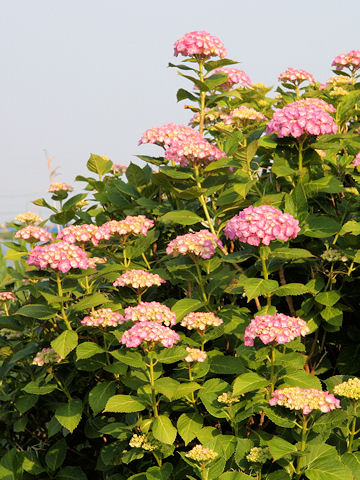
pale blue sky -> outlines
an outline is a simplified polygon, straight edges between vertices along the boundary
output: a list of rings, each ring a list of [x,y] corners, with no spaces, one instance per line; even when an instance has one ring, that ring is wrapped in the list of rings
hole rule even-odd
[[[85,165],[90,152],[106,155],[117,163],[128,164],[136,154],[149,154],[162,151],[148,146],[137,147],[137,142],[142,132],[148,128],[170,122],[187,124],[190,114],[176,100],[176,89],[188,86],[166,63],[176,61],[173,52],[173,42],[190,30],[206,30],[222,40],[228,51],[228,57],[240,61],[240,68],[247,72],[252,81],[275,85],[278,74],[288,67],[302,68],[312,73],[318,81],[325,81],[331,74],[331,62],[337,54],[360,48],[359,32],[360,4],[358,0],[337,1],[333,0],[247,0],[229,0],[221,4],[218,0],[147,1],[97,0],[0,0],[0,59],[1,63],[0,130],[0,147],[3,178],[0,196],[0,222],[11,219],[18,213],[31,209],[41,214],[41,209],[30,205],[30,200],[43,196],[48,186],[47,166],[43,149],[47,149],[53,157],[62,174],[56,179],[74,185],[74,176],[86,173]]]

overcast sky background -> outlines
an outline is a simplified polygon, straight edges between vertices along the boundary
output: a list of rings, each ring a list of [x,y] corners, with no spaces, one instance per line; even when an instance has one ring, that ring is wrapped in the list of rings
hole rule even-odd
[[[160,154],[161,150],[148,146],[136,147],[143,130],[170,122],[187,123],[190,115],[176,99],[176,89],[189,86],[174,70],[167,68],[168,61],[177,63],[173,53],[173,42],[191,30],[206,30],[221,39],[227,48],[229,58],[240,61],[239,68],[247,72],[252,81],[277,86],[277,76],[288,67],[302,68],[312,73],[318,81],[324,82],[332,75],[331,62],[337,54],[359,48],[360,0],[302,0],[297,2],[289,0],[228,0],[221,5],[220,0],[135,0],[131,2],[120,0],[0,0],[0,149],[2,172],[0,196],[0,222],[11,220],[18,213],[30,210],[47,215],[43,209],[31,205],[31,200],[45,196],[49,183],[44,148],[54,157],[54,165],[59,167],[58,181],[64,181],[80,189],[84,184],[73,182],[76,174],[86,174],[86,162],[91,152],[107,156],[116,163],[126,164],[136,160],[135,154]]]

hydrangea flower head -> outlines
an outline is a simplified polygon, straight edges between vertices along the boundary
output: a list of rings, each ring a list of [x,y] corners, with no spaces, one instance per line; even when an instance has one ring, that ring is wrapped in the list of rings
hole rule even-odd
[[[288,106],[295,104],[298,106],[313,106],[318,107],[322,109],[328,113],[335,113],[336,111],[335,107],[331,104],[330,104],[323,100],[318,98],[304,98],[306,99],[301,99],[295,102],[288,104]]]
[[[126,165],[122,165],[117,163],[114,163],[112,166],[112,170],[114,174],[124,174],[126,171],[128,167]]]
[[[55,352],[56,351],[51,348],[44,348],[39,352],[38,352],[34,358],[32,363],[33,365],[42,366],[46,364],[50,364],[57,363],[61,362],[62,358],[62,357]]]
[[[224,74],[228,76],[227,81],[217,87],[226,90],[230,90],[234,85],[239,84],[243,86],[251,86],[251,81],[249,76],[243,71],[238,69],[226,67],[221,67],[213,70],[210,74],[211,76],[215,74]]]
[[[256,207],[250,206],[241,211],[228,222],[224,229],[225,237],[231,240],[238,239],[242,242],[257,246],[261,244],[265,245],[269,245],[271,241],[276,240],[288,241],[291,238],[295,239],[300,230],[298,221],[288,213],[284,213],[274,207],[267,205],[262,205]]]
[[[236,403],[240,401],[240,397],[239,396],[235,396],[231,393],[233,392],[225,392],[223,393],[217,397],[217,401],[220,403],[226,404],[226,405],[230,406],[234,403]]]
[[[354,167],[360,166],[360,151],[355,157],[353,161],[353,163],[352,161]]]
[[[8,340],[15,340],[20,338],[23,336],[23,332],[14,330],[12,329],[3,328],[1,329],[0,330],[0,336],[2,336]]]
[[[311,83],[315,83],[315,79],[314,79],[313,75],[306,71],[301,69],[288,68],[286,71],[280,74],[278,80],[282,83],[290,82],[292,83],[299,84],[305,81],[309,81]]]
[[[204,259],[208,259],[212,257],[216,251],[216,247],[223,248],[222,242],[213,234],[209,231],[204,229],[201,231],[178,236],[169,243],[166,249],[166,254],[171,254],[175,257],[179,255],[179,254],[184,255],[188,254],[198,256]]]
[[[249,454],[245,458],[249,461],[248,462],[264,464],[267,460],[272,460],[272,457],[270,453],[269,447],[253,447],[252,449],[251,447]]]
[[[9,291],[7,292],[0,292],[0,302],[4,302],[3,303],[8,301],[13,302],[17,300],[17,299],[13,292],[9,292]]]
[[[47,192],[54,193],[65,192],[69,192],[73,191],[73,188],[66,183],[64,182],[54,182],[56,183],[52,183],[48,189]]]
[[[229,115],[224,115],[223,120],[225,125],[229,125],[238,124],[244,126],[250,123],[255,122],[260,122],[268,120],[261,112],[259,112],[252,108],[243,105],[231,111]]]
[[[300,336],[304,336],[310,332],[310,330],[305,321],[298,317],[291,317],[280,313],[272,315],[257,316],[251,320],[250,324],[246,327],[244,337],[244,345],[249,346],[254,346],[254,340],[257,336],[264,344],[275,342],[279,344],[283,344],[291,341]]]
[[[352,79],[347,76],[343,75],[334,75],[327,80],[325,88],[327,86],[333,86],[348,85],[352,83]]]
[[[154,221],[147,218],[143,215],[139,215],[137,216],[128,216],[123,220],[118,221],[114,220],[109,221],[100,226],[97,231],[93,233],[92,239],[92,243],[96,246],[98,245],[100,240],[108,240],[114,235],[123,236],[127,236],[131,234],[136,235],[142,234],[146,236],[149,229],[153,227]]]
[[[292,410],[301,410],[303,414],[309,414],[313,410],[319,410],[323,413],[326,413],[337,408],[341,408],[339,399],[338,399],[327,391],[321,391],[313,388],[305,389],[298,387],[287,387],[289,388],[277,389],[272,393],[272,397],[269,401],[270,405],[273,406],[277,405],[284,406]]]
[[[137,323],[128,330],[124,332],[120,340],[121,343],[130,348],[133,347],[137,347],[144,343],[152,345],[156,344],[160,344],[166,348],[170,348],[180,340],[179,335],[170,328],[154,321],[143,321]]]
[[[29,252],[29,256],[26,262],[29,265],[33,265],[43,270],[47,268],[58,270],[65,273],[71,269],[74,268],[88,269],[90,267],[88,258],[85,252],[80,247],[64,242],[59,242],[41,246],[37,246]]]
[[[193,31],[186,34],[175,42],[174,47],[174,55],[177,56],[180,54],[184,56],[193,56],[207,59],[212,56],[218,56],[221,58],[225,58],[227,54],[225,47],[221,41],[215,36],[210,35],[207,31]]]
[[[39,242],[37,241],[44,242],[52,242],[53,238],[51,233],[45,229],[41,227],[33,225],[28,225],[15,233],[15,238],[19,239],[19,238],[32,243]]]
[[[204,167],[213,161],[226,157],[226,154],[213,144],[207,141],[204,137],[200,136],[201,137],[195,137],[186,141],[175,141],[166,149],[165,154],[166,159],[180,164],[183,167],[195,165]]]
[[[127,307],[125,310],[125,321],[142,322],[152,322],[161,323],[167,326],[176,325],[176,314],[170,310],[167,306],[159,303],[159,302],[154,301],[152,302],[141,302],[135,307]]]
[[[87,316],[86,316],[81,320],[81,324],[85,326],[96,327],[115,327],[125,322],[124,316],[117,312],[115,312],[110,308],[102,308],[92,312]]]
[[[20,214],[15,217],[15,221],[26,224],[33,224],[42,222],[43,220],[42,218],[32,212],[29,211],[22,214]]]
[[[187,328],[189,330],[197,330],[201,332],[204,332],[208,326],[220,326],[224,321],[211,312],[191,312],[185,316],[181,321],[180,325]]]
[[[161,444],[152,435],[146,434],[134,434],[130,440],[129,445],[130,447],[135,448],[141,448],[144,450],[149,451],[153,451],[159,448]]]
[[[195,446],[185,455],[185,456],[191,460],[201,463],[207,463],[215,459],[218,455],[218,453],[213,450],[209,448],[204,447],[200,444],[199,444]]]
[[[344,396],[350,399],[355,400],[360,400],[360,379],[355,377],[356,378],[351,378],[348,380],[339,384],[334,387],[334,393],[337,395]]]
[[[139,269],[133,269],[125,272],[119,277],[115,281],[112,285],[116,287],[118,286],[122,287],[129,286],[135,289],[139,289],[148,288],[155,285],[159,287],[162,283],[166,283],[166,281],[158,275]]]
[[[77,242],[80,243],[84,243],[92,240],[95,234],[99,229],[96,225],[88,224],[84,224],[80,225],[71,225],[62,229],[58,234],[56,238],[72,244]]]
[[[202,138],[202,135],[197,131],[190,127],[183,125],[177,125],[173,123],[171,123],[158,127],[156,127],[146,130],[139,141],[138,145],[149,143],[155,144],[162,147],[166,147],[170,146],[174,142],[189,141],[194,138]]]
[[[335,66],[337,70],[341,70],[344,68],[349,68],[353,70],[357,70],[360,66],[360,51],[358,50],[351,50],[351,51],[347,53],[343,53],[336,56],[332,63],[332,66]]]
[[[188,353],[184,360],[189,363],[196,362],[201,362],[199,363],[205,362],[206,358],[207,358],[207,354],[206,352],[196,348],[186,347],[186,350]]]

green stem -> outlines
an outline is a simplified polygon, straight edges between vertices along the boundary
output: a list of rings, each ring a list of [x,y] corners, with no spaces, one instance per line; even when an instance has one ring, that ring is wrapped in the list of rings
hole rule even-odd
[[[189,362],[188,367],[189,377],[189,381],[192,382],[193,380],[193,378],[191,369],[191,365]],[[192,392],[191,395],[191,400],[194,405],[196,404],[195,395],[194,397],[194,392]]]
[[[204,213],[209,225],[210,231],[215,235],[216,235],[215,228],[214,230],[213,222],[210,216],[207,206],[205,198],[203,195],[200,195],[199,200],[202,206]],[[196,182],[198,188],[201,189],[201,185],[199,172],[199,168],[196,164],[194,167]]]
[[[90,294],[91,292],[91,288],[89,284],[89,278],[87,274],[85,277],[85,286],[87,294]]]
[[[5,301],[4,305],[4,309],[7,317],[8,315],[9,317],[9,310],[7,305]]]
[[[200,95],[200,119],[199,130],[202,135],[203,133],[204,128],[205,112],[205,104],[206,92],[201,90]],[[204,60],[199,60],[199,77],[201,82],[205,81],[204,80],[204,75],[203,70],[204,64]]]
[[[353,418],[350,432],[350,436],[348,442],[347,454],[352,452],[352,446],[355,434],[356,434],[356,424],[357,416],[356,418],[357,405],[357,401],[353,401],[353,410],[354,418]]]
[[[303,170],[303,146],[305,139],[299,139],[298,144],[298,161],[299,165],[298,166],[299,170],[299,174],[301,175]]]
[[[203,299],[206,302],[204,303],[208,303],[208,299],[203,284],[201,271],[199,266],[198,261],[194,256],[193,259],[196,269],[198,277],[199,284],[201,291]]]
[[[154,368],[155,362],[154,364],[153,359],[151,353],[149,355],[149,362],[150,360],[149,367],[149,377],[151,389],[152,404],[154,416],[158,418],[158,410],[156,401],[156,397],[154,381]]]
[[[300,451],[302,454],[305,450],[306,446],[307,431],[309,430],[307,427],[308,420],[309,420],[307,416],[303,414],[303,420],[301,428],[302,428],[301,441]],[[302,458],[301,454],[298,458],[297,462],[297,466],[295,472],[297,474],[297,478],[299,478],[301,474]]]
[[[270,365],[271,363],[270,380],[270,395],[274,392],[275,386],[275,368],[276,352],[275,345],[272,344],[271,347],[271,360]]]
[[[162,460],[153,450],[152,454],[153,452],[154,458],[155,458],[157,463],[160,468],[162,467]]]
[[[65,323],[68,330],[72,330],[71,324],[70,323],[67,317],[65,310],[64,304],[65,303],[61,302],[61,307],[62,317]],[[59,272],[56,272],[56,278],[57,282],[58,292],[59,297],[63,297],[63,293],[60,275]]]
[[[260,251],[260,257],[262,265],[262,270],[263,276],[265,280],[268,280],[269,277],[267,268],[266,263],[266,258]],[[270,306],[271,306],[271,294],[267,294],[267,305]]]
[[[145,254],[143,253],[142,252],[142,257],[149,271],[150,269],[151,271],[151,267],[147,259]]]
[[[55,374],[53,370],[51,370],[51,372],[59,387],[61,389],[68,399],[70,402],[72,399],[72,398],[70,394],[66,388],[62,383],[58,377]]]
[[[110,365],[110,359],[108,349],[108,345],[106,339],[106,332],[104,328],[102,331],[103,335],[103,339],[104,347],[106,355],[107,366],[108,365]]]
[[[201,480],[208,480],[208,476],[209,472],[207,468],[206,467],[202,467],[201,472]]]
[[[296,86],[296,99],[298,100],[300,99],[299,84],[296,83],[295,88]]]

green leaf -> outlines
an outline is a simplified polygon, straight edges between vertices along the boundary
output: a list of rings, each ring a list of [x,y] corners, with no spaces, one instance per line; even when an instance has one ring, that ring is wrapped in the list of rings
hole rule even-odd
[[[80,399],[73,399],[68,401],[68,403],[64,403],[59,405],[56,409],[55,413],[55,417],[61,425],[72,433],[78,425],[81,419],[82,413],[82,403]]]
[[[42,466],[37,457],[36,453],[32,450],[28,451],[23,452],[23,462],[22,466],[24,470],[25,471],[33,475],[38,475],[41,473],[45,472],[45,470]]]
[[[107,402],[105,407],[104,412],[129,413],[142,411],[146,408],[145,404],[136,397],[128,395],[115,395],[110,397]]]
[[[193,212],[188,210],[178,210],[176,211],[172,211],[165,214],[159,217],[158,220],[164,223],[170,223],[172,222],[177,224],[186,225],[192,225],[200,222],[204,222],[204,219],[203,219]]]
[[[85,194],[78,194],[72,197],[66,201],[63,205],[63,210],[68,210],[72,208],[80,201],[86,198],[87,196],[86,192]]]
[[[323,177],[304,184],[306,194],[322,192],[327,193],[341,193],[344,189],[343,184],[334,176],[327,175]]]
[[[57,311],[57,310],[46,305],[38,304],[33,304],[31,305],[26,305],[22,307],[16,311],[16,315],[20,315],[36,319],[49,319],[54,317]]]
[[[293,453],[297,451],[297,450],[296,446],[279,437],[273,437],[272,439],[267,442],[267,444],[270,450],[270,452],[274,460],[275,461],[285,456]]]
[[[290,167],[290,166],[287,160],[277,155],[274,156],[274,161],[271,169],[274,174],[278,177],[294,176],[292,175],[294,175],[296,171]]]
[[[152,426],[152,432],[155,438],[160,441],[166,444],[173,444],[175,440],[177,434],[177,430],[172,424],[169,418],[163,415],[160,415],[154,419]]]
[[[197,97],[196,97],[191,93],[184,89],[180,88],[177,92],[176,98],[177,96],[177,101],[179,102],[185,99],[188,99],[193,101],[196,102],[198,101]]]
[[[281,379],[281,388],[298,386],[302,388],[314,388],[320,390],[322,390],[321,382],[316,376],[312,375],[304,370],[300,370],[295,368],[286,367],[286,373]]]
[[[64,461],[66,456],[67,446],[65,439],[61,439],[52,445],[47,452],[45,456],[45,460],[46,464],[51,471],[55,471],[62,465]]]
[[[170,477],[173,470],[173,466],[169,463],[164,463],[161,468],[156,466],[148,468],[146,472],[146,480],[168,480]]]
[[[67,330],[63,332],[54,340],[51,343],[52,348],[64,359],[73,349],[75,349],[78,343],[78,336],[76,332],[72,330]]]
[[[351,233],[353,235],[360,235],[360,222],[354,221],[356,220],[352,220],[347,222],[342,226],[342,227],[339,233],[341,236],[347,234],[347,233]]]
[[[170,177],[176,179],[186,179],[193,178],[193,173],[190,171],[185,171],[180,167],[172,167],[164,166],[160,168],[161,172]]]
[[[204,171],[207,172],[216,170],[221,169],[227,169],[231,167],[238,168],[240,167],[239,163],[232,159],[226,158],[222,158],[212,162],[208,165],[205,167]]]
[[[95,154],[90,154],[90,157],[87,163],[87,167],[89,171],[96,173],[100,176],[104,175],[106,173],[110,172],[112,167],[112,163],[108,158],[108,157]]]
[[[102,353],[105,351],[102,347],[93,342],[84,342],[80,344],[79,344],[76,349],[76,355],[78,360],[81,359],[86,359],[91,357],[97,354]]]
[[[266,280],[258,278],[248,278],[244,283],[244,287],[248,302],[256,297],[261,295],[265,295],[275,290],[278,286],[278,282],[274,280]]]
[[[83,471],[80,467],[68,466],[66,466],[58,472],[56,476],[56,480],[87,480],[87,477]]]
[[[99,383],[93,388],[89,391],[89,405],[93,411],[94,415],[96,415],[105,408],[106,404],[110,397],[114,396],[116,389],[116,382],[104,381],[106,382]]]
[[[137,165],[131,162],[126,171],[126,176],[130,184],[136,187],[142,186],[147,184],[147,177],[146,173],[142,168]]]
[[[314,215],[309,216],[306,220],[303,227],[302,232],[305,235],[310,237],[321,238],[329,237],[336,233],[340,231],[340,225],[337,221],[330,217],[323,215]]]
[[[194,299],[189,298],[185,298],[180,300],[179,300],[172,306],[171,311],[175,313],[177,318],[177,321],[180,322],[186,314],[196,311],[204,305],[201,301]]]
[[[356,452],[354,453],[346,453],[342,455],[341,459],[342,461],[352,472],[354,480],[360,480],[360,452]]]
[[[22,415],[32,408],[37,402],[38,398],[38,396],[37,395],[33,395],[27,394],[25,395],[21,394],[15,401],[15,406],[20,413]]]
[[[44,198],[42,198],[32,201],[33,204],[38,206],[45,207],[52,210],[53,212],[57,213],[57,209],[53,206],[52,207],[49,203],[48,204]]]
[[[12,249],[8,249],[4,256],[4,259],[7,260],[14,261],[18,260],[24,256],[29,254],[29,252],[27,251],[19,251]]]
[[[203,422],[203,416],[197,413],[183,413],[179,418],[177,422],[177,429],[180,435],[185,442],[185,446],[194,439],[202,428]]]
[[[229,472],[225,472],[218,477],[218,480],[251,480],[255,478],[255,477],[248,475],[242,472],[230,471]]]
[[[178,388],[180,384],[177,380],[173,379],[174,378],[164,376],[155,381],[155,391],[164,395],[171,401],[173,396]]]
[[[109,302],[109,299],[100,293],[98,292],[84,298],[75,304],[71,307],[71,310],[76,312],[81,311],[92,308],[93,307],[105,304],[105,303]]]
[[[340,460],[335,447],[323,443],[321,444],[312,444],[311,447],[310,452],[303,457],[303,465],[306,465],[304,472],[306,476],[309,480],[354,480],[350,469],[343,464]]]
[[[187,354],[187,353],[184,347],[178,346],[173,346],[175,347],[162,349],[156,358],[160,363],[169,364],[174,363],[178,361],[183,360]]]
[[[309,293],[309,290],[307,286],[299,283],[291,283],[281,286],[274,291],[273,294],[278,296],[297,295],[301,295],[307,293]]]
[[[210,371],[219,374],[238,374],[245,371],[245,366],[244,362],[241,358],[228,355],[224,356],[225,355],[216,355],[210,359]]]
[[[308,250],[297,248],[293,248],[281,247],[274,250],[272,250],[270,256],[287,260],[295,260],[313,257],[313,255]]]
[[[342,325],[343,317],[343,312],[339,308],[333,307],[327,307],[321,311],[320,314],[323,319],[328,323],[334,326],[340,326]]]
[[[261,389],[268,385],[268,381],[254,372],[249,372],[241,375],[235,379],[233,386],[233,395],[239,395],[256,390]]]
[[[27,393],[35,395],[45,395],[57,389],[57,385],[55,384],[40,385],[40,379],[38,379],[28,383],[25,387],[21,389]]]
[[[293,416],[291,412],[284,411],[286,410],[282,408],[276,408],[268,406],[264,406],[262,409],[270,420],[275,424],[281,427],[288,428],[295,428],[295,413]]]
[[[1,459],[0,464],[0,480],[22,480],[23,476],[22,463],[22,457],[20,453],[14,448],[10,449]]]
[[[332,291],[322,292],[317,295],[316,294],[315,300],[319,303],[326,306],[331,307],[336,304],[341,297],[341,296],[340,292],[335,290],[330,290]]]

